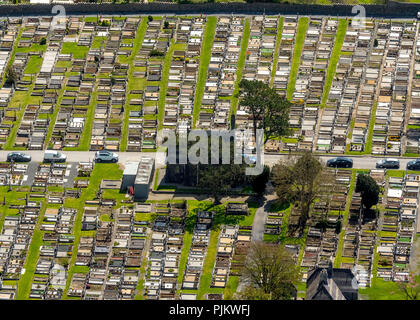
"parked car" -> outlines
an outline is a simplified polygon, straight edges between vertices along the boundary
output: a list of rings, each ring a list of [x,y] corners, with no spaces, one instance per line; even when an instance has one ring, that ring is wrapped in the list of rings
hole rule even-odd
[[[343,168],[352,168],[353,166],[353,160],[349,158],[343,157],[338,157],[336,158],[330,159],[327,161],[327,165],[328,167]]]
[[[101,151],[97,151],[95,155],[95,161],[98,162],[111,162],[115,163],[118,162],[118,154],[113,152],[103,150]]]
[[[407,169],[410,170],[420,170],[420,159],[414,159],[416,160],[409,161],[407,164]]]
[[[61,152],[50,150],[46,150],[44,153],[44,162],[66,162],[66,155],[61,153]]]
[[[400,165],[399,161],[398,159],[390,158],[380,159],[376,164],[376,168],[396,169],[399,169]]]
[[[7,155],[7,161],[10,162],[12,161],[17,162],[30,162],[31,160],[31,156],[26,154],[22,152],[12,152]]]

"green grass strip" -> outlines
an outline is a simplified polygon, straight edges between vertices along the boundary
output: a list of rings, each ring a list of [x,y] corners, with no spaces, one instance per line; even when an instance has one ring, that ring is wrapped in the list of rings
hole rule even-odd
[[[220,229],[216,230],[212,230],[211,232],[209,244],[201,276],[199,288],[197,295],[197,300],[201,300],[205,294],[212,291],[210,287],[212,278],[212,273],[216,258],[217,250],[218,239],[220,231]],[[223,293],[223,289],[222,290]]]
[[[303,46],[306,36],[306,32],[308,28],[309,18],[307,17],[301,17],[299,20],[297,30],[297,34],[295,43],[294,48],[292,63],[287,90],[287,99],[290,100],[292,99],[300,63],[300,59]]]
[[[322,106],[325,106],[331,87],[333,79],[339,59],[342,45],[343,43],[347,28],[347,19],[340,19],[339,22],[335,39],[335,43],[330,58],[325,81],[323,94],[321,102]]]
[[[217,17],[213,16],[208,17],[204,33],[203,43],[200,54],[200,62],[198,76],[196,85],[195,90],[194,105],[193,112],[193,121],[192,123],[194,128],[200,112],[200,108],[204,92],[207,75],[208,66],[210,61],[211,55],[211,50],[213,43],[217,22]]]

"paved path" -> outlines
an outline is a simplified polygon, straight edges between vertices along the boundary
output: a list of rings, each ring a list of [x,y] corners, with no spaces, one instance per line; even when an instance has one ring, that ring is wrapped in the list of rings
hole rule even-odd
[[[252,240],[255,241],[263,241],[264,235],[264,227],[266,218],[268,214],[269,209],[271,205],[271,202],[264,202],[263,206],[257,209],[254,219],[252,227]]]

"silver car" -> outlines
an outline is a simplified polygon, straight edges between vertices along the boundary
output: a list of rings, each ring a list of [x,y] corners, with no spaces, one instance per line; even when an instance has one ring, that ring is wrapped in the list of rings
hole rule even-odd
[[[118,154],[113,152],[103,150],[101,151],[97,151],[95,155],[95,161],[99,163],[102,162],[108,162],[117,163],[118,161]]]

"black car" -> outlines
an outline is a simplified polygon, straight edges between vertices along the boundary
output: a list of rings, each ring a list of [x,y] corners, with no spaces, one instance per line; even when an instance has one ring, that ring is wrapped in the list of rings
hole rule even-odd
[[[376,168],[396,169],[399,169],[400,165],[399,160],[394,158],[385,158],[387,159],[382,159],[377,162],[376,164]]]
[[[30,162],[31,160],[31,156],[26,154],[22,152],[12,152],[7,155],[7,161],[10,162],[12,161],[17,162]]]
[[[327,165],[328,167],[343,168],[352,168],[353,166],[353,160],[349,158],[343,157],[338,157],[336,158],[330,159],[327,161]]]
[[[409,161],[407,164],[407,169],[410,170],[420,170],[420,159],[414,159],[416,160]]]

